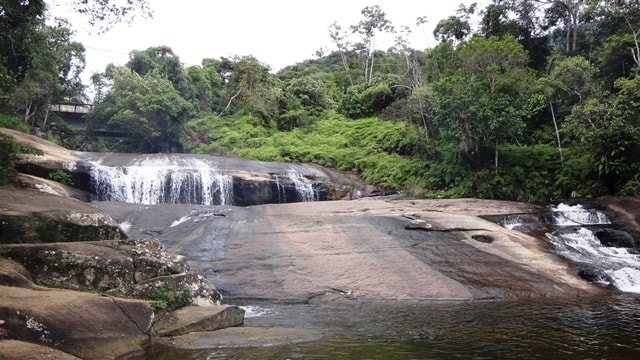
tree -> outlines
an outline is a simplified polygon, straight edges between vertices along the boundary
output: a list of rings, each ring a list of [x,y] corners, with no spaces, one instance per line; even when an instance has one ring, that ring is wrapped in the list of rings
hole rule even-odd
[[[640,121],[640,76],[629,79],[620,78],[615,84],[616,93],[610,95],[606,93],[598,93],[592,97],[573,107],[571,114],[567,117],[565,129],[590,156],[592,170],[611,195],[619,193],[626,194],[632,194],[640,188],[638,181],[640,174]]]
[[[434,30],[433,34],[437,41],[447,41],[451,42],[455,45],[460,43],[466,39],[471,33],[471,27],[468,20],[460,18],[456,16],[451,16],[446,19],[439,21]]]
[[[348,48],[349,44],[346,40],[346,33],[342,29],[342,28],[337,22],[333,22],[329,28],[330,36],[332,40],[335,44],[338,49],[343,67],[346,74],[349,80],[350,85],[353,86],[354,82],[351,76],[350,71],[349,62],[347,56]]]
[[[145,75],[152,71],[157,71],[159,75],[168,79],[179,92],[185,94],[187,85],[186,80],[179,57],[167,46],[151,47],[142,51],[133,50],[129,55],[130,60],[125,65],[140,75]]]
[[[191,102],[199,114],[204,114],[210,112],[218,113],[222,111],[224,107],[223,98],[224,85],[223,80],[217,68],[218,61],[213,59],[204,59],[201,66],[191,66],[186,69],[187,91],[185,98]]]
[[[361,20],[358,24],[351,27],[353,33],[357,33],[360,34],[363,41],[364,49],[366,53],[366,58],[363,69],[365,75],[365,79],[369,84],[372,82],[374,61],[375,57],[375,37],[377,32],[388,32],[392,33],[395,31],[393,26],[390,21],[386,18],[386,14],[382,11],[378,5],[368,6],[361,10],[361,13],[365,19]]]
[[[219,65],[218,70],[226,84],[226,96],[228,100],[227,104],[223,110],[219,113],[220,116],[226,113],[242,109],[248,112],[252,116],[258,117],[266,122],[269,122],[274,119],[278,111],[278,106],[277,101],[281,87],[276,84],[277,79],[269,74],[269,67],[261,63],[254,56],[247,56],[243,57],[237,57],[232,60],[228,59],[224,59]]]
[[[280,100],[280,114],[276,122],[279,130],[287,131],[299,126],[308,125],[319,120],[336,106],[329,96],[329,90],[323,82],[319,80],[315,80],[309,77],[301,77],[285,81]]]
[[[456,45],[464,41],[472,34],[471,32],[470,17],[476,12],[477,3],[473,3],[468,7],[461,3],[456,11],[457,16],[451,16],[446,19],[439,21],[434,30],[433,34],[436,39],[440,41],[449,41]]]
[[[495,37],[485,38],[476,36],[455,51],[463,67],[454,75],[444,77],[434,85],[438,107],[436,111],[435,121],[440,133],[457,143],[459,154],[473,163],[483,158],[485,149],[493,149],[496,172],[499,164],[499,144],[509,141],[518,141],[524,128],[525,104],[529,92],[528,85],[532,80],[531,72],[526,68],[527,56],[521,45],[512,36],[501,39]]]
[[[567,53],[571,53],[576,52],[579,28],[579,18],[582,10],[585,4],[585,0],[535,0],[536,2],[546,6],[546,17],[549,27],[553,27],[558,25],[558,23],[562,23],[564,34],[564,48]]]
[[[24,20],[31,25],[21,30],[14,29],[13,33],[5,35],[8,56],[1,67],[6,70],[1,72],[7,77],[7,85],[3,88],[11,90],[3,94],[2,108],[9,113],[14,114],[32,126],[46,126],[49,113],[49,105],[53,102],[75,102],[84,100],[84,87],[81,82],[80,75],[85,66],[84,53],[84,47],[80,44],[71,40],[74,33],[70,30],[66,21],[60,20],[51,25],[46,25],[43,17],[29,20]],[[9,16],[6,12],[0,19],[12,23],[16,23],[5,17]],[[21,44],[13,44],[14,39],[24,37]]]
[[[599,70],[599,77],[612,86],[617,77],[629,77],[640,72],[640,0],[627,0],[625,1],[598,1],[593,7],[591,15],[597,23],[594,31],[598,41],[601,45],[598,49],[597,57]]]
[[[73,0],[73,9],[87,18],[90,25],[98,28],[98,32],[106,32],[113,26],[123,21],[129,23],[133,22],[137,16],[148,17],[152,17],[152,11],[149,5],[149,0]]]
[[[92,129],[105,127],[111,130],[124,134],[124,147],[119,151],[144,152],[158,152],[181,151],[179,136],[183,130],[183,124],[189,117],[192,110],[191,106],[178,92],[170,81],[162,76],[156,70],[141,75],[125,67],[120,67],[115,69],[112,88],[102,102],[95,103],[92,112],[88,114],[88,121]]]
[[[24,80],[26,73],[31,66],[33,61],[34,35],[44,27],[44,13],[45,7],[43,1],[21,1],[15,0],[0,2],[0,81],[0,108],[7,109],[12,107],[8,104],[13,98],[18,84]]]

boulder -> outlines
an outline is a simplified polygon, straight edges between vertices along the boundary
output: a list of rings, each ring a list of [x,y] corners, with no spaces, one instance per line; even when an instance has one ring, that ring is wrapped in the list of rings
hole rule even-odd
[[[80,358],[63,352],[54,348],[27,342],[15,340],[0,340],[0,360],[14,360],[35,359],[58,360],[81,360]]]
[[[23,265],[12,260],[4,257],[0,257],[0,285],[9,286],[21,287],[28,288],[33,288],[37,287],[33,284],[30,273],[28,271]]]
[[[35,149],[34,153],[21,154],[17,154],[15,160],[15,165],[18,171],[45,179],[49,178],[50,174],[57,171],[61,171],[67,173],[70,177],[73,183],[74,187],[85,190],[89,190],[90,178],[89,174],[78,162],[79,158],[74,152],[46,140],[37,136],[10,129],[0,128],[0,132],[2,132],[13,137],[15,141],[25,146]]]
[[[112,359],[130,354],[143,352],[141,344],[149,338],[153,317],[153,310],[147,301],[116,298],[94,294],[67,290],[42,289],[38,290],[13,287],[0,286],[0,330],[6,334],[6,338],[39,344],[55,348],[78,357],[88,359]]]
[[[191,350],[204,349],[213,349],[223,347],[242,347],[275,346],[314,341],[321,339],[323,335],[321,331],[314,329],[293,328],[285,327],[232,327],[218,330],[214,332],[194,332],[178,336],[153,338],[153,343],[180,349],[187,349]]]
[[[601,243],[603,245],[607,247],[626,248],[640,250],[639,242],[631,235],[627,232],[622,230],[610,229],[600,229],[595,231],[595,235]]]
[[[188,306],[165,314],[154,324],[153,329],[155,335],[162,336],[176,336],[194,332],[213,331],[230,327],[239,326],[243,324],[245,311],[237,306],[227,305],[221,305],[217,306]]]
[[[153,298],[155,289],[168,283],[177,289],[188,287],[198,303],[209,304],[219,303],[222,297],[209,282],[201,276],[190,272],[185,258],[180,256],[169,256],[157,239],[141,239],[139,240],[116,240],[74,243],[30,244],[16,244],[3,246],[5,255],[23,264],[28,270],[35,283],[46,286],[79,290],[104,292],[116,295],[147,298]]]
[[[0,206],[0,244],[33,243],[68,242],[127,238],[116,222],[108,215],[91,205],[74,199],[27,189],[0,187],[0,198],[2,202]]]

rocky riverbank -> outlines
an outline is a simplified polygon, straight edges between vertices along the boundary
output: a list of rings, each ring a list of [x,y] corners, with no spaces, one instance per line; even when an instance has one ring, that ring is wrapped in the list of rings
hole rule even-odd
[[[150,237],[129,239],[117,222],[107,214],[83,200],[90,199],[87,192],[43,178],[24,174],[13,174],[13,185],[0,188],[0,359],[44,358],[53,359],[108,359],[123,358],[144,353],[144,346],[158,338],[219,329],[243,324],[244,311],[236,306],[220,305],[222,296],[207,279],[191,270],[185,258],[168,252],[158,240]],[[22,167],[41,170],[45,175],[54,169],[72,169],[77,158],[67,150],[26,134],[17,134],[17,140],[42,151],[43,155],[25,155],[18,159]],[[202,306],[187,306],[176,312],[170,311],[172,297],[185,293],[183,301]],[[165,323],[168,316],[181,327],[168,332]]]
[[[122,358],[142,354],[146,343],[188,349],[262,345],[314,340],[323,334],[313,329],[242,328],[244,310],[234,305],[218,305],[224,294],[226,302],[238,305],[266,303],[295,304],[371,301],[473,301],[587,297],[607,294],[607,290],[583,280],[567,261],[554,254],[542,239],[503,227],[490,219],[499,215],[537,213],[544,208],[524,203],[471,199],[441,200],[406,200],[394,197],[250,206],[146,205],[111,202],[87,202],[89,193],[36,176],[40,170],[45,178],[52,169],[68,169],[71,174],[78,158],[74,153],[28,135],[15,135],[21,141],[44,151],[42,156],[27,155],[19,158],[22,169],[30,169],[32,175],[16,174],[14,186],[0,189],[0,354],[9,360],[41,355],[56,359]],[[617,223],[637,235],[640,205],[636,198],[606,198],[593,201]],[[154,311],[152,298],[159,288],[176,296],[186,288],[200,307],[192,306],[170,312]]]

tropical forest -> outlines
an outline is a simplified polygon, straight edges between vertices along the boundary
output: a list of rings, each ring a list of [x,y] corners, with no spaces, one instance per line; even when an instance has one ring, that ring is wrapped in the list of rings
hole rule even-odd
[[[89,85],[80,80],[85,66],[84,45],[74,41],[74,30],[67,20],[48,17],[46,1],[1,0],[0,13],[0,126],[36,133],[69,149],[94,152],[177,153],[203,153],[268,161],[313,163],[357,175],[391,193],[401,193],[413,198],[450,198],[473,197],[546,203],[553,199],[615,195],[637,195],[640,190],[640,0],[494,0],[484,7],[477,4],[462,5],[446,19],[429,19],[437,45],[426,49],[410,48],[407,38],[416,27],[389,22],[383,8],[374,5],[362,8],[358,24],[327,24],[327,36],[334,46],[320,49],[307,60],[275,71],[251,55],[202,59],[201,65],[185,65],[169,46],[130,50],[127,64],[107,66],[103,72],[93,74]],[[92,103],[82,130],[68,124],[52,110],[52,104],[81,104]],[[26,151],[4,134],[0,139],[0,182],[11,172],[12,153]],[[395,43],[386,49],[376,47],[375,39],[382,34],[393,35]],[[105,14],[92,13],[97,9],[78,8],[93,20],[105,20]],[[127,2],[142,12],[149,2]],[[120,9],[101,8],[103,12],[117,16]],[[417,25],[428,21],[417,17]]]

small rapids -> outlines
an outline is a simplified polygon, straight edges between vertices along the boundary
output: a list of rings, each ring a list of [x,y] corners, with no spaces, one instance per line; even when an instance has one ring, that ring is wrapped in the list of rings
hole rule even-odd
[[[538,220],[547,222],[551,229],[545,235],[555,249],[558,254],[577,264],[581,269],[578,273],[584,278],[602,286],[613,287],[622,292],[629,293],[640,293],[640,258],[639,251],[631,235],[615,230],[610,229],[611,222],[607,215],[594,209],[588,209],[581,205],[574,205],[561,204],[550,208],[551,216],[538,216]],[[518,215],[512,215],[504,218],[500,221],[501,225],[509,229],[522,230],[524,218]],[[613,232],[618,236],[623,233],[622,239],[627,241],[608,241],[608,234]]]

